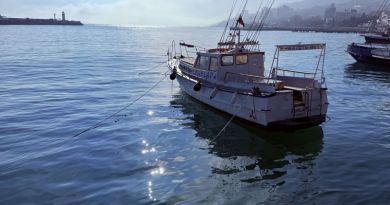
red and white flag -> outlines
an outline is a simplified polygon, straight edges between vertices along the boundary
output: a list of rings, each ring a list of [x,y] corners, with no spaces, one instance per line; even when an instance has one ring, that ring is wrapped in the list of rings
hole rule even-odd
[[[245,25],[244,21],[242,17],[242,15],[240,15],[237,21],[237,23],[243,26],[244,28],[245,26]]]

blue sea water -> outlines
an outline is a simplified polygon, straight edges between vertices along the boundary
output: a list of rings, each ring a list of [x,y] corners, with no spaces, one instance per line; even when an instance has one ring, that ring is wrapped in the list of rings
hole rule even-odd
[[[262,32],[261,39],[262,48],[266,53],[267,68],[271,65],[275,44],[318,42],[327,42],[328,50],[325,70],[329,89],[329,121],[321,126],[293,133],[268,132],[235,120],[215,142],[211,140],[230,118],[192,99],[181,92],[177,83],[166,79],[139,101],[96,129],[76,137],[74,135],[106,118],[137,98],[163,78],[167,68],[162,64],[166,59],[167,49],[172,40],[182,40],[205,47],[215,47],[221,33],[220,28],[156,28],[100,26],[67,27],[59,26],[1,26],[0,34],[0,204],[361,204],[390,204],[390,68],[357,64],[345,51],[347,43],[363,41],[357,34],[296,33],[290,32]],[[287,66],[306,68],[313,65],[307,62],[316,62],[317,56],[304,53],[294,57],[287,55],[280,60]]]

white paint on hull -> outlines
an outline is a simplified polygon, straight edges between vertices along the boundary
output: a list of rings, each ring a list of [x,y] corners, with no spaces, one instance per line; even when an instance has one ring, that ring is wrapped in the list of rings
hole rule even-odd
[[[203,85],[199,92],[194,91],[193,88],[196,83],[180,75],[178,75],[177,79],[181,87],[181,89],[191,96],[198,100],[215,108],[241,118],[267,127],[271,122],[275,122],[314,116],[324,115],[328,109],[326,104],[327,100],[325,90],[317,89],[311,91],[308,95],[312,99],[307,99],[308,103],[310,101],[310,107],[305,106],[299,107],[294,107],[293,96],[293,91],[289,90],[278,91],[277,94],[271,97],[258,97],[251,95],[231,92],[209,87]],[[320,92],[322,92],[322,98],[320,93]]]

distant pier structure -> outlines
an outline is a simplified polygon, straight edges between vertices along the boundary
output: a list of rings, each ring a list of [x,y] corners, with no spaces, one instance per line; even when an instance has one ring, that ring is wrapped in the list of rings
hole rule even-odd
[[[53,19],[41,19],[21,18],[10,18],[0,15],[0,25],[69,25],[78,26],[83,25],[80,21],[66,20],[66,16],[64,10],[62,13],[62,19],[57,19],[55,13]]]

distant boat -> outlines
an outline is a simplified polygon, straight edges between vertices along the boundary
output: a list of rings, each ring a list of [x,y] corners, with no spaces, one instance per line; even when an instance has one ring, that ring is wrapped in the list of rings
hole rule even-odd
[[[352,44],[348,46],[348,50],[347,51],[355,60],[359,62],[366,63],[382,65],[390,66],[390,45],[384,44],[362,44],[352,43]]]
[[[369,31],[373,32],[371,33],[362,35],[365,39],[367,44],[368,43],[369,43],[390,44],[390,16],[388,15],[384,12],[382,12],[377,20],[373,22],[371,22],[372,26],[370,27]],[[385,0],[384,3],[388,1],[389,0]]]
[[[171,80],[177,79],[182,90],[194,98],[208,105],[237,117],[268,128],[272,128],[292,130],[301,129],[319,125],[325,122],[328,108],[327,89],[324,76],[325,44],[309,44],[277,45],[272,65],[268,75],[266,74],[264,65],[265,53],[260,50],[260,46],[257,40],[258,35],[249,35],[241,41],[241,29],[232,29],[227,32],[227,26],[217,48],[211,49],[202,49],[193,45],[180,42],[180,52],[177,52],[175,42],[171,43],[173,48],[168,51],[168,65],[171,72]],[[300,70],[290,70],[280,67],[279,54],[283,52],[304,51],[306,50],[319,50],[318,62],[311,73]],[[234,20],[235,28],[245,25],[241,14]],[[191,57],[187,49],[196,48],[196,56]],[[262,27],[257,27],[255,34],[259,33]],[[265,22],[264,16],[260,21]],[[259,13],[263,10],[259,9]]]

